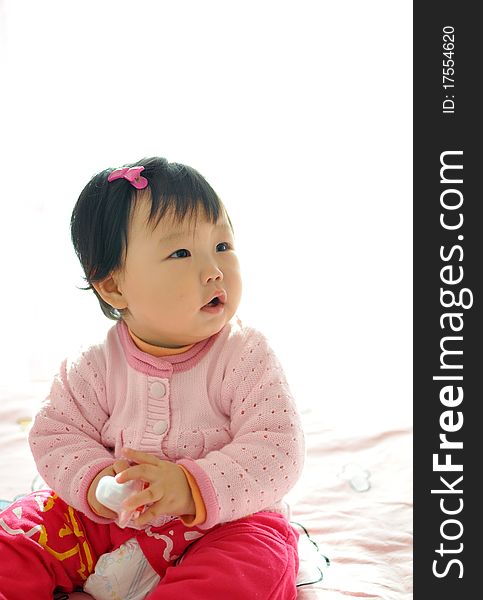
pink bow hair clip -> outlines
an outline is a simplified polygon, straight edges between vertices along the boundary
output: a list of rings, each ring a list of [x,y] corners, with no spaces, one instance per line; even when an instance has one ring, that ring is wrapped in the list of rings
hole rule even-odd
[[[123,178],[129,181],[134,188],[138,189],[142,189],[146,188],[148,184],[148,180],[144,177],[139,174],[144,170],[143,166],[129,168],[128,167],[116,169],[110,173],[108,177],[108,181],[111,182],[117,179]]]

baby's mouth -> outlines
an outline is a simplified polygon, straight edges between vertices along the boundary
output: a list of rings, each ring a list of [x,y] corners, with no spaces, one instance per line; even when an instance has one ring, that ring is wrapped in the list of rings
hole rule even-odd
[[[226,301],[226,293],[224,292],[220,292],[213,296],[212,298],[209,302],[202,307],[203,308],[212,308],[220,306],[220,307],[224,305]]]
[[[210,302],[203,306],[209,307],[216,306],[223,303],[219,297],[214,297]]]

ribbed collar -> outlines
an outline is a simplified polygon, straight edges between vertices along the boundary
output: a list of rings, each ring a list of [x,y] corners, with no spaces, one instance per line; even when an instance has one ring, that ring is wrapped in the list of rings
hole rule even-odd
[[[128,332],[137,347],[144,352],[154,356],[160,357],[164,357],[187,352],[190,349],[195,345],[191,344],[181,347],[177,348],[162,347],[150,344],[141,339],[132,332],[128,326]]]
[[[120,341],[124,351],[127,360],[131,367],[147,375],[162,377],[168,377],[174,372],[180,372],[185,371],[193,367],[202,359],[212,346],[220,332],[204,340],[195,344],[185,352],[161,357],[157,357],[145,352],[138,348],[132,339],[126,324],[121,320],[116,326]]]

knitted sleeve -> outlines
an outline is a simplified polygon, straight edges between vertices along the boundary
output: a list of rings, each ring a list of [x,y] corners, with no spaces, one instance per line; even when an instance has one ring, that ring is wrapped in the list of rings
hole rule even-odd
[[[221,449],[210,452],[202,458],[197,460],[185,459],[180,461],[195,478],[202,494],[207,513],[206,521],[200,527],[206,529],[218,523],[230,521],[279,505],[284,496],[294,485],[300,476],[305,458],[304,438],[299,416],[287,382],[279,362],[263,335],[253,330],[245,330],[244,339],[227,364],[222,392],[223,411],[230,416],[231,441]]]
[[[106,523],[110,520],[100,517],[92,512],[87,501],[87,492],[92,481],[99,471],[114,462],[111,452],[101,444],[101,431],[108,417],[105,399],[105,368],[98,354],[91,350],[83,354],[77,362],[64,361],[54,380],[49,394],[35,418],[29,434],[30,446],[39,472],[47,484],[66,502],[99,523]]]

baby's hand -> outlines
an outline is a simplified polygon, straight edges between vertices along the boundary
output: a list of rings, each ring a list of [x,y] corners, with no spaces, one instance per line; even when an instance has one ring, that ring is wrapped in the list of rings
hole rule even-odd
[[[164,515],[194,515],[196,511],[190,487],[184,472],[177,464],[167,461],[161,460],[150,454],[126,448],[122,453],[129,461],[138,463],[123,470],[116,478],[117,483],[123,483],[133,480],[141,480],[149,485],[143,490],[129,497],[124,503],[124,507],[128,510],[134,510],[141,505],[150,505],[135,521],[135,525],[140,527],[149,523],[159,516]]]
[[[115,476],[120,473],[131,465],[127,460],[119,460],[100,471],[92,482],[90,487],[89,487],[87,499],[91,509],[98,515],[110,519],[116,519],[118,515],[113,511],[109,509],[98,501],[96,497],[96,492],[98,484],[101,478],[106,475]]]

